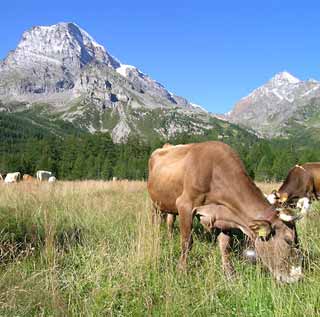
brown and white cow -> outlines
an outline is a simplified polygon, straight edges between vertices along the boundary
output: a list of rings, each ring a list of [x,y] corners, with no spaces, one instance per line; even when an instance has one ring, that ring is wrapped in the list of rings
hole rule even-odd
[[[302,165],[296,165],[292,168],[290,170],[285,180],[280,187],[278,191],[272,191],[274,192],[268,196],[273,195],[275,201],[275,205],[280,205],[285,203],[290,204],[302,198],[308,198],[309,200],[313,198],[317,199],[320,194],[320,165],[319,161],[314,163],[306,163]]]
[[[257,253],[261,260],[279,281],[288,282],[293,282],[301,278],[301,257],[298,248],[298,240],[293,216],[287,215],[282,219],[283,214],[276,211],[265,198],[261,191],[248,176],[238,155],[227,145],[221,142],[205,142],[167,147],[154,151],[149,160],[149,168],[148,191],[153,202],[161,212],[179,216],[182,250],[179,265],[182,269],[186,269],[187,255],[192,245],[192,227],[193,219],[196,214],[200,216],[202,224],[221,230],[218,239],[222,255],[224,271],[228,277],[233,274],[233,268],[228,256],[231,238],[230,230],[236,228],[241,230],[254,242]],[[207,216],[203,215],[204,209]]]
[[[23,174],[23,178],[22,176],[23,181],[33,181],[34,179],[31,175],[27,174]]]

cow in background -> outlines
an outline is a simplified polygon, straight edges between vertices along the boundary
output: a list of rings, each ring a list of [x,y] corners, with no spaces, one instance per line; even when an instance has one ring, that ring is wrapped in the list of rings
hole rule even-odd
[[[52,176],[52,172],[48,171],[40,170],[36,172],[36,176],[37,180],[42,181],[48,181],[51,176]]]
[[[30,176],[32,175],[27,174],[23,174],[22,180],[25,181],[30,181],[34,180],[34,177]]]
[[[16,183],[20,181],[21,179],[21,173],[19,172],[16,172],[12,173],[8,173],[5,178],[4,182],[7,183]]]
[[[50,176],[48,180],[49,183],[57,182],[55,181],[57,180],[55,176]]]
[[[296,165],[290,169],[286,178],[280,187],[278,191],[274,190],[268,197],[269,201],[276,206],[290,205],[296,208],[298,200],[305,198],[304,201],[299,203],[306,206],[306,198],[310,201],[313,199],[317,199],[320,194],[320,162],[315,162],[313,163],[306,163],[302,165]]]

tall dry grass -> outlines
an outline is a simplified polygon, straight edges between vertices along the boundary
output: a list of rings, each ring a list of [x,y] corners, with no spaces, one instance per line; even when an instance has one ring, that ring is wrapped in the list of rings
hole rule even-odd
[[[168,241],[165,229],[151,224],[150,204],[144,182],[103,182],[88,181],[84,182],[32,183],[22,183],[14,185],[0,185],[0,316],[198,316],[316,316],[320,314],[320,242],[319,207],[315,206],[310,216],[297,226],[305,255],[305,279],[300,283],[293,285],[278,285],[261,267],[248,264],[235,254],[233,260],[239,275],[235,281],[227,281],[222,274],[220,256],[217,246],[200,230],[196,230],[194,245],[189,257],[189,269],[186,275],[175,270],[180,251],[178,227],[176,227],[173,241]],[[270,192],[269,185],[263,185],[263,191]]]
[[[266,194],[270,194],[274,189],[278,190],[280,187],[281,183],[275,182],[257,182],[257,186]]]

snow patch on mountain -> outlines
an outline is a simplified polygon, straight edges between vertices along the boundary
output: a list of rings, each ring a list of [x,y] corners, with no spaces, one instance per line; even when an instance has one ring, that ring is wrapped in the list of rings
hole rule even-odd
[[[123,64],[121,64],[120,67],[119,67],[115,70],[120,74],[125,77],[128,77],[128,71],[133,70],[137,70],[137,68],[131,65]]]
[[[192,107],[199,109],[207,113],[209,112],[206,110],[206,109],[199,105],[194,103],[191,103]]]
[[[282,85],[283,83],[296,84],[300,82],[300,80],[288,72],[286,70],[275,75],[271,80],[275,85]]]

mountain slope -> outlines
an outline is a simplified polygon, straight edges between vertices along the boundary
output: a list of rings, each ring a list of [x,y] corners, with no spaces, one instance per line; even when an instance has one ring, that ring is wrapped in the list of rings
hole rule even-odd
[[[92,133],[96,131],[106,131],[111,133],[115,142],[121,142],[127,139],[131,133],[146,138],[151,134],[167,138],[171,137],[182,132],[194,134],[203,134],[214,127],[211,120],[212,116],[200,107],[193,105],[183,98],[172,94],[160,84],[133,66],[121,64],[117,59],[113,57],[86,32],[73,23],[59,23],[51,26],[37,26],[23,33],[22,39],[15,50],[10,52],[6,58],[0,63],[0,111],[11,112],[23,112],[34,108],[40,103],[47,106],[38,114],[44,116],[48,119],[60,119],[71,122],[74,126]],[[159,125],[164,120],[164,126]]]
[[[289,138],[295,140],[295,143],[302,147],[306,147],[311,146],[315,144],[319,144],[320,140],[320,98],[313,98],[304,105],[298,108],[298,110],[286,121],[282,130],[285,135]]]
[[[302,124],[304,119],[299,114],[310,103],[312,99],[320,97],[320,83],[314,80],[302,81],[296,78],[287,72],[283,72],[276,75],[264,85],[254,90],[253,92],[236,103],[232,111],[227,115],[227,119],[233,122],[256,131],[261,135],[266,137],[283,136],[287,136],[288,125],[291,123],[290,119],[297,120]]]

